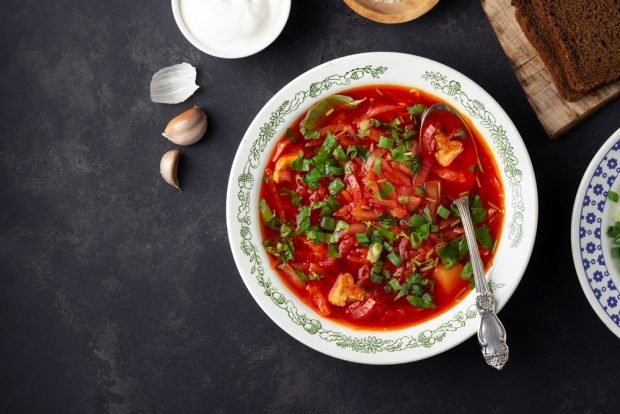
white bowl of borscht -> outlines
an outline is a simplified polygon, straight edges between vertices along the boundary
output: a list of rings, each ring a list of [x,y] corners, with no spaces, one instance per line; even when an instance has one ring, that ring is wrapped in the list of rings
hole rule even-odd
[[[312,348],[336,358],[368,364],[394,364],[424,359],[453,347],[476,333],[479,324],[471,265],[459,213],[452,201],[462,196],[469,197],[472,216],[488,282],[500,310],[514,292],[528,264],[536,235],[538,208],[536,182],[528,153],[516,128],[497,102],[474,82],[445,65],[413,55],[377,52],[348,56],[317,66],[287,84],[262,108],[244,135],[232,166],[227,193],[227,228],[233,255],[243,281],[262,310],[287,333]],[[448,112],[433,112],[420,130],[422,113],[434,103],[448,104],[464,118],[466,126]]]

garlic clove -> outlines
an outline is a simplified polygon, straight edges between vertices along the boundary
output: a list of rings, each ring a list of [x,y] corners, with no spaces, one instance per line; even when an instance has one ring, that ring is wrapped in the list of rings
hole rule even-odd
[[[204,135],[207,129],[207,116],[201,108],[194,106],[172,119],[167,125],[163,134],[161,134],[175,144],[184,146],[191,145],[199,141]]]
[[[180,150],[175,149],[167,152],[162,156],[160,163],[160,172],[162,176],[167,183],[175,188],[180,190],[178,178],[178,167],[181,154],[182,154]]]
[[[188,63],[181,63],[161,69],[153,75],[150,86],[151,101],[158,103],[174,104],[183,102],[189,98],[199,87],[196,83],[196,68]]]

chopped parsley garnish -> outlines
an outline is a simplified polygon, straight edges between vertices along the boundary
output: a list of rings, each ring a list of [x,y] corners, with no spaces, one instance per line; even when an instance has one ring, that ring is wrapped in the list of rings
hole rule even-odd
[[[494,241],[491,235],[490,230],[487,226],[482,226],[474,229],[478,242],[485,248],[489,250],[493,249]]]

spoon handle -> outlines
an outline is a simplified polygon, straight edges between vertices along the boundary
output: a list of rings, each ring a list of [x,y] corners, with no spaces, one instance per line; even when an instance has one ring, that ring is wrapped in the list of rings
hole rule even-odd
[[[461,216],[461,220],[463,224],[472,264],[476,290],[476,306],[478,311],[481,316],[481,322],[478,334],[478,339],[482,349],[482,353],[487,363],[500,371],[507,361],[509,356],[509,351],[507,343],[507,336],[505,328],[497,316],[495,308],[495,300],[493,294],[489,288],[484,275],[484,269],[479,252],[472,220],[470,214],[468,196],[459,198],[455,201]]]

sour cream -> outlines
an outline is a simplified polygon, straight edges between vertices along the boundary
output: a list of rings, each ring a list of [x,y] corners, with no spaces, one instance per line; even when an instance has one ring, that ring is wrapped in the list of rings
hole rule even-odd
[[[290,7],[290,0],[173,0],[173,9],[176,21],[186,38],[195,46],[207,53],[218,57],[231,58],[247,56],[258,52],[266,47],[275,40],[282,30],[288,18]]]

